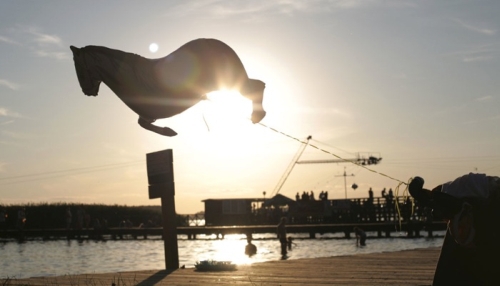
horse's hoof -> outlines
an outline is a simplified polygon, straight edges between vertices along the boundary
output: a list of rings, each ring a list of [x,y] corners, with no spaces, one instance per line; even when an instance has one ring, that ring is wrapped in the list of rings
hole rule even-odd
[[[177,131],[176,133],[173,129],[167,127],[163,127],[160,134],[165,136],[172,137],[177,135]]]
[[[266,116],[266,112],[263,110],[257,110],[259,111],[254,111],[251,116],[251,120],[254,124],[258,123]]]

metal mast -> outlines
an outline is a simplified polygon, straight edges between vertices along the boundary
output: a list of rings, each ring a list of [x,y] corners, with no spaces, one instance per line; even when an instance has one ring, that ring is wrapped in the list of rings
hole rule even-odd
[[[345,194],[345,199],[347,199],[347,195],[346,178],[348,176],[354,176],[352,177],[356,176],[354,174],[348,175],[346,173],[346,167],[344,167],[344,171],[343,175],[338,175],[335,177],[340,177],[340,176],[344,177]]]

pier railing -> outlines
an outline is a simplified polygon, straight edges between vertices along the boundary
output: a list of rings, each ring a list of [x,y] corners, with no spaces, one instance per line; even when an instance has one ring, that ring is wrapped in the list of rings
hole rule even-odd
[[[315,238],[317,234],[336,233],[342,233],[347,239],[353,235],[354,227],[362,228],[364,231],[375,233],[377,237],[391,237],[391,233],[405,233],[405,237],[419,237],[423,236],[422,232],[426,232],[428,237],[433,237],[435,231],[440,231],[445,230],[447,226],[445,222],[431,222],[425,223],[421,222],[397,223],[383,222],[381,223],[341,224],[301,224],[287,225],[287,233],[293,236],[295,234],[308,234],[310,238]],[[77,230],[75,229],[33,229],[0,231],[0,240],[9,239],[16,239],[21,240],[32,239],[53,240],[57,239],[94,240],[142,239],[154,238],[161,239],[163,232],[162,228],[158,227],[146,228],[126,228],[86,229]],[[272,234],[276,233],[276,225],[254,225],[252,226],[203,226],[181,227],[177,227],[177,234],[181,236],[183,235],[190,239],[195,239],[201,236],[222,239],[225,235],[236,234],[243,234],[251,237],[254,234]]]
[[[446,229],[446,222],[434,220],[431,213],[418,205],[413,205],[411,200],[400,198],[389,202],[382,198],[376,198],[372,200],[366,199],[334,200],[327,200],[303,202],[298,202],[294,207],[267,207],[253,209],[249,214],[240,218],[239,223],[220,225],[205,225],[205,217],[203,213],[184,215],[179,215],[177,231],[179,235],[186,235],[190,240],[204,234],[221,238],[228,234],[244,234],[248,235],[264,233],[276,233],[276,225],[281,217],[288,217],[287,227],[288,233],[308,233],[311,238],[317,234],[330,233],[344,233],[346,237],[350,237],[355,226],[360,227],[366,231],[376,232],[378,236],[390,236],[392,232],[406,232],[409,237],[419,236],[422,231],[427,232],[427,236],[432,237],[434,231]],[[22,230],[10,229],[0,230],[0,238],[31,238],[54,239],[64,238],[73,239],[136,239],[162,235],[162,229],[153,225],[144,225],[140,227],[123,227],[72,229],[26,228]]]

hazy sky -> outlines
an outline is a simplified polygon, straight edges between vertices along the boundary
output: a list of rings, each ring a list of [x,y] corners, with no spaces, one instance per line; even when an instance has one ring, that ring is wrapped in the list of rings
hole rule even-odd
[[[148,200],[146,165],[146,153],[173,148],[177,212],[186,214],[203,210],[202,199],[260,197],[271,194],[301,145],[298,141],[260,125],[253,125],[249,119],[250,102],[233,95],[233,112],[226,111],[224,99],[202,102],[178,116],[158,121],[157,125],[173,127],[180,135],[169,138],[142,129],[137,123],[138,116],[124,104],[103,83],[98,97],[85,97],[78,83],[69,46],[99,45],[134,53],[149,58],[164,57],[184,43],[197,38],[216,38],[230,45],[240,57],[250,77],[266,82],[264,105],[268,113],[262,123],[301,141],[309,135],[313,136],[312,144],[344,158],[356,158],[358,152],[379,154],[383,159],[379,165],[369,167],[403,182],[419,174],[426,180],[426,186],[431,187],[470,172],[500,175],[500,1],[315,0],[247,1],[198,0],[194,1],[0,1],[0,204],[39,202],[72,202],[139,205],[160,204],[159,200]],[[302,191],[328,191],[330,198],[344,198],[344,166],[347,174],[348,197],[365,197],[370,186],[378,197],[382,188],[395,188],[398,182],[351,164],[297,164],[279,193],[291,197]],[[301,160],[336,159],[331,155],[307,146]],[[159,48],[155,54],[148,49],[155,42]],[[349,188],[354,182],[360,187],[356,190]]]

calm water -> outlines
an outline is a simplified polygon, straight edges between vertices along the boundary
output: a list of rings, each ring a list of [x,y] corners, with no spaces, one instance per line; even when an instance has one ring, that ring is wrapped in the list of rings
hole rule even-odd
[[[151,238],[146,240],[94,241],[28,241],[23,243],[11,242],[0,243],[0,278],[23,278],[39,276],[56,276],[68,274],[97,273],[106,273],[122,271],[145,270],[159,270],[165,268],[163,245],[163,241]],[[239,265],[249,264],[280,259],[280,250],[279,243],[274,235],[254,235],[253,243],[258,249],[257,255],[249,258],[243,254],[247,239],[242,235],[227,235],[224,240],[218,240],[213,237],[200,237],[196,240],[188,240],[181,235],[178,240],[180,265],[192,268],[197,261],[210,259],[217,260],[228,260]],[[294,248],[289,253],[290,259],[310,258],[392,251],[442,246],[444,232],[437,232],[438,237],[430,239],[426,238],[370,238],[376,233],[368,233],[367,247],[357,247],[354,239],[343,239],[341,234],[333,234],[317,235],[316,239],[309,239],[307,234],[303,235],[295,235]]]

